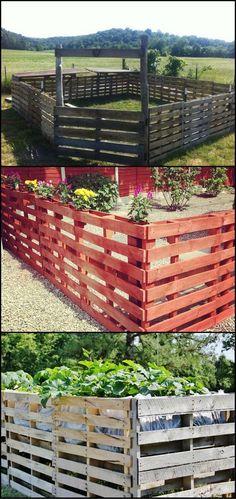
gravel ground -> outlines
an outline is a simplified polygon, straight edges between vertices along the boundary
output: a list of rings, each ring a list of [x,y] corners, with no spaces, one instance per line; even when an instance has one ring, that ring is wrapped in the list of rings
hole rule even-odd
[[[3,251],[3,298],[2,331],[13,332],[37,332],[41,331],[54,332],[105,332],[104,328],[74,304],[51,284],[30,267],[7,251]],[[154,202],[156,207],[149,220],[154,221],[166,219],[181,218],[203,213],[220,210],[226,210],[232,208],[233,198],[232,192],[227,191],[215,199],[205,199],[196,196],[192,198],[189,208],[181,212],[165,212],[162,194],[158,194]],[[217,326],[210,332],[234,332],[234,317]],[[129,199],[125,199],[126,205],[124,210],[124,204],[117,212],[121,215],[127,215]],[[97,234],[101,234],[101,229],[89,226],[85,228]],[[125,236],[116,233],[115,240],[125,242]],[[165,239],[159,239],[156,246],[162,246],[166,244]],[[166,258],[158,261],[157,265],[167,264]],[[127,260],[123,255],[114,254],[114,256]],[[94,245],[88,244],[95,249],[100,249]],[[203,235],[199,233],[196,237]]]
[[[3,308],[2,317],[2,332],[45,332],[105,332],[104,328],[91,318],[77,306],[75,305],[51,284],[30,267],[7,251],[3,251],[3,265],[2,276],[3,280],[2,295]]]

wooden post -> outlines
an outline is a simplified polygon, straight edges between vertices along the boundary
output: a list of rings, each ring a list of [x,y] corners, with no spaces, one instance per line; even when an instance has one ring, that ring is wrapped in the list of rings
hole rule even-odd
[[[148,115],[149,93],[148,83],[147,66],[147,57],[148,39],[148,35],[142,35],[141,40],[141,45],[140,68],[140,80],[141,102],[141,109],[143,117],[144,127],[144,136],[145,140],[144,145],[144,164],[148,163],[148,144],[149,140],[148,125]]]
[[[62,63],[62,59],[59,55],[59,57],[56,57],[56,105],[58,106],[62,106],[64,105],[63,92],[63,82]],[[62,46],[59,47],[62,48]]]
[[[63,182],[66,178],[65,167],[61,167],[61,179]]]
[[[122,62],[122,68],[123,70],[126,69],[125,57],[124,59],[123,57]]]

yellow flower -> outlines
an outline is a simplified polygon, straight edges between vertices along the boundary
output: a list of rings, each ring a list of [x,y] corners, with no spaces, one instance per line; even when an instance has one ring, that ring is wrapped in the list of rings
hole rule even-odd
[[[39,182],[35,179],[36,180],[26,180],[25,183],[27,185],[32,185],[36,187],[38,183]]]
[[[91,190],[90,190],[83,188],[79,188],[81,189],[76,189],[74,193],[76,196],[80,196],[83,197],[87,202],[90,197],[96,197],[96,194]]]

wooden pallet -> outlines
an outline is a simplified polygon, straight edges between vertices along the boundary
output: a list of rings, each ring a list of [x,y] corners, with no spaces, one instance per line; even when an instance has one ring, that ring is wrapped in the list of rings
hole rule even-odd
[[[3,415],[6,431],[6,441],[3,451],[6,473],[3,475],[13,489],[17,490],[28,497],[43,497],[49,494],[55,497],[140,497],[152,495],[170,497],[211,497],[215,494],[234,494],[233,474],[234,468],[234,394],[176,397],[158,397],[151,399],[136,399],[132,398],[114,399],[106,399],[90,397],[64,397],[47,401],[47,409],[51,409],[50,414],[41,412],[42,407],[39,398],[36,394],[8,391],[2,394],[4,410]],[[151,431],[143,430],[143,418],[179,415],[181,423],[177,428]],[[200,426],[194,424],[196,414],[208,411],[220,411],[222,422],[215,424]],[[36,428],[42,423],[47,426]]]

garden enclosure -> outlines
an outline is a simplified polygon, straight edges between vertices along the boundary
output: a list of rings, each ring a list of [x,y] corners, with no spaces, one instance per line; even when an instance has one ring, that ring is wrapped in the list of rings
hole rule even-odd
[[[6,391],[2,393],[2,482],[29,497],[43,497],[49,494],[56,497],[156,497],[231,497],[234,492],[234,394],[212,394],[181,397],[130,398],[112,399],[84,397],[64,397],[49,400],[46,408],[42,408],[39,395],[21,392]]]
[[[234,210],[223,211],[174,220],[169,220],[144,224],[136,224],[123,217],[99,212],[77,210],[71,206],[66,206],[56,200],[50,201],[39,198],[31,193],[16,191],[2,187],[2,233],[4,246],[45,277],[75,303],[105,327],[110,332],[200,332],[212,327],[234,313]]]
[[[41,129],[42,133],[55,145],[59,156],[76,157],[125,165],[152,164],[170,154],[199,143],[209,138],[232,131],[234,127],[234,108],[235,96],[231,85],[181,78],[158,76],[147,73],[147,47],[144,42],[140,49],[117,50],[113,49],[82,49],[76,50],[56,49],[57,63],[57,74],[39,73],[13,75],[12,94],[13,107],[29,122]],[[121,70],[97,70],[82,77],[74,70],[65,70],[62,75],[61,57],[141,57],[141,72]],[[82,107],[81,101],[86,105],[87,99],[113,98],[119,96],[141,99],[140,111],[125,111],[98,108]],[[149,99],[154,99],[156,103],[155,107],[149,107]],[[80,107],[70,104],[80,99]]]

